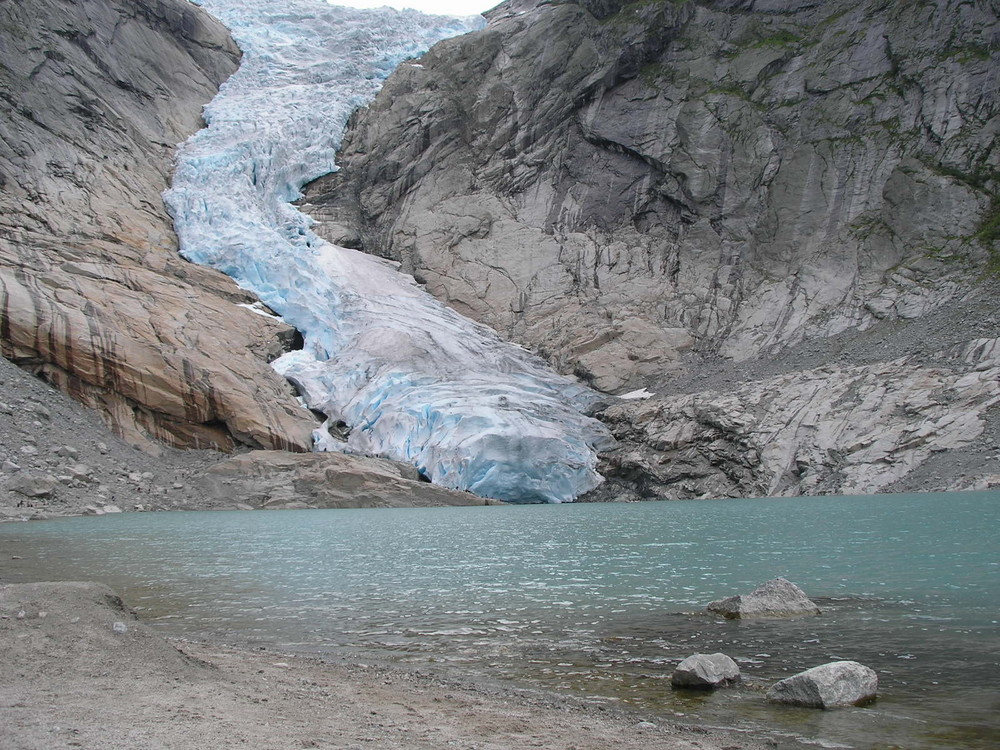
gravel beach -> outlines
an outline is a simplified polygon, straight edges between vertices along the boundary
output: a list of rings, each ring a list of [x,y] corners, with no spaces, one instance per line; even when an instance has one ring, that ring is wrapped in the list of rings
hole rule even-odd
[[[371,750],[449,748],[496,750],[533,747],[572,750],[615,748],[730,750],[771,746],[746,735],[642,722],[642,717],[589,707],[569,699],[368,665],[328,663],[318,659],[200,643],[168,642],[136,619],[109,587],[91,583],[38,583],[0,586],[0,723],[4,750],[35,750],[79,747],[106,750],[236,748],[335,748]]]

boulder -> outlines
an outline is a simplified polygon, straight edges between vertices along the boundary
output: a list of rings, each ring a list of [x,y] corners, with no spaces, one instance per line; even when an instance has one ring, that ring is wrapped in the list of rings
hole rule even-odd
[[[53,495],[58,484],[56,478],[50,475],[27,475],[22,477],[11,485],[10,489],[15,492],[29,498],[47,498]]]
[[[878,679],[875,671],[855,661],[837,661],[812,668],[776,683],[767,693],[768,700],[784,704],[825,709],[869,703],[877,697]]]
[[[815,603],[810,600],[800,588],[786,579],[779,577],[763,584],[749,594],[733,596],[711,603],[707,606],[708,610],[722,615],[728,619],[741,619],[759,617],[785,617],[820,614],[820,610]]]
[[[696,654],[688,657],[679,664],[671,676],[671,686],[677,688],[705,689],[709,690],[719,688],[741,681],[741,675],[739,667],[733,659],[722,653]]]
[[[94,471],[90,466],[81,463],[77,463],[68,468],[69,475],[75,480],[82,482],[92,482]]]

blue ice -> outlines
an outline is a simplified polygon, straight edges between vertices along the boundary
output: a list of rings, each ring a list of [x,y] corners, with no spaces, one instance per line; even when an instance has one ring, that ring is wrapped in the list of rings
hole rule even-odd
[[[550,369],[542,360],[436,301],[391,262],[325,242],[311,231],[312,220],[291,205],[305,183],[337,168],[334,159],[349,114],[371,99],[396,65],[423,52],[439,40],[482,27],[482,18],[457,19],[389,9],[363,10],[332,6],[318,0],[200,0],[199,4],[228,26],[245,55],[239,68],[204,111],[207,127],[180,146],[173,186],[164,194],[186,259],[224,271],[303,333],[306,347],[277,359],[274,368],[298,386],[308,406],[329,417],[314,436],[316,449],[391,457],[418,467],[434,483],[512,502],[567,502],[598,485],[597,451],[613,442],[603,425],[584,414],[595,394]],[[345,422],[347,438],[330,426]]]

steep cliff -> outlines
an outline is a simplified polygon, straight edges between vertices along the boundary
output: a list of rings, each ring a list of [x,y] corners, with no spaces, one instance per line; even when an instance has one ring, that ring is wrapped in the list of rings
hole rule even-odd
[[[645,386],[659,394],[652,401],[617,404],[604,415],[624,446],[606,457],[604,496],[651,497],[850,491],[990,483],[1000,471],[993,444],[980,441],[994,421],[1000,366],[993,343],[1000,334],[995,275],[998,266],[1000,27],[995,3],[765,0],[525,2],[507,2],[489,13],[488,29],[437,45],[426,57],[398,69],[371,106],[355,115],[345,139],[338,172],[313,183],[304,201],[324,237],[396,259],[436,296],[612,395]],[[942,453],[974,452],[943,471],[915,471]]]
[[[266,363],[292,344],[296,333],[287,326],[238,305],[254,302],[227,277],[182,261],[160,194],[168,185],[173,146],[201,127],[201,108],[239,64],[239,52],[223,26],[185,0],[40,0],[32,3],[0,2],[0,226],[0,353],[101,411],[116,430],[132,442],[156,451],[154,437],[176,445],[229,449],[238,444],[268,448],[307,450],[314,419],[297,404],[290,387]]]

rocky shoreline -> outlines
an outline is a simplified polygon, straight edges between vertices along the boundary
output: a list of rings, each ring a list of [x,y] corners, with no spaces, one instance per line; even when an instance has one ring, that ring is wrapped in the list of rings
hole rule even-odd
[[[600,709],[566,698],[378,666],[343,663],[205,643],[167,642],[138,620],[109,588],[93,583],[43,583],[0,586],[0,640],[6,657],[0,662],[0,681],[5,687],[0,713],[8,750],[33,750],[56,747],[146,748],[212,748],[327,747],[386,749],[456,747],[480,750],[507,750],[513,746],[584,750],[667,748],[674,750],[751,750],[774,746],[774,742],[728,731],[654,723],[624,711]]]
[[[41,520],[64,516],[141,511],[194,510],[238,510],[331,507],[416,507],[438,505],[482,505],[491,502],[469,494],[440,488],[420,480],[414,468],[381,459],[366,459],[336,454],[306,454],[277,451],[253,451],[230,455],[211,450],[181,450],[161,445],[155,454],[136,448],[117,436],[95,413],[0,357],[0,501],[0,521]]]

